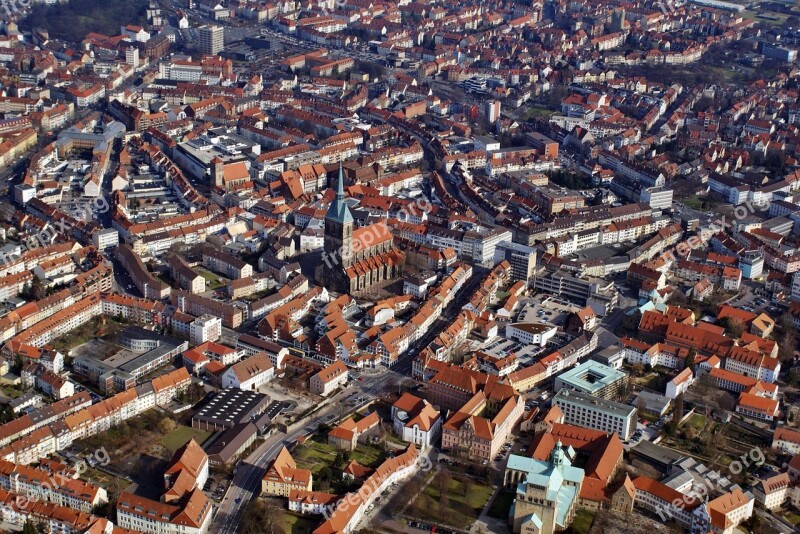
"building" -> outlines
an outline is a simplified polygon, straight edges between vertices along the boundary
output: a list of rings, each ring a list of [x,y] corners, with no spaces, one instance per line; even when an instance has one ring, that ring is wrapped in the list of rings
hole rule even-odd
[[[404,441],[413,443],[423,449],[433,445],[440,435],[442,423],[442,419],[439,412],[428,402],[409,393],[405,393],[392,406],[391,415],[394,432]]]
[[[516,340],[525,345],[536,345],[543,347],[547,345],[548,341],[554,337],[557,331],[557,327],[553,325],[542,323],[511,323],[506,326],[505,335],[508,339]]]
[[[203,248],[202,255],[202,260],[203,266],[230,279],[239,279],[253,276],[253,266],[236,257],[208,246]]]
[[[494,262],[498,263],[504,260],[508,261],[511,266],[511,279],[517,281],[530,282],[533,278],[535,271],[537,255],[536,250],[532,247],[508,241],[502,241],[495,246]]]
[[[603,317],[617,306],[618,295],[613,282],[599,278],[587,276],[580,277],[562,270],[551,271],[543,268],[534,276],[534,288],[576,303],[582,306],[590,306],[597,315]]]
[[[222,375],[221,379],[223,388],[236,388],[244,390],[256,390],[262,385],[271,380],[274,376],[274,368],[271,363],[269,356],[265,353],[260,353],[242,360],[228,368]]]
[[[556,391],[566,388],[579,391],[603,399],[615,399],[618,395],[620,389],[627,381],[627,375],[623,372],[591,360],[582,363],[576,367],[561,374],[556,377],[554,387]]]
[[[578,507],[578,499],[584,480],[584,470],[572,465],[559,441],[553,449],[549,459],[544,461],[513,454],[508,459],[505,474],[505,485],[514,489],[515,497],[512,509],[513,533],[553,534],[566,529],[572,522]]]
[[[209,464],[208,457],[197,442],[192,438],[175,452],[164,474],[164,483],[165,491],[162,495],[163,502],[173,502],[181,500],[185,494],[194,490],[203,488],[209,477]]]
[[[128,274],[139,292],[146,298],[156,300],[160,300],[169,297],[171,293],[171,289],[169,285],[152,275],[142,261],[138,254],[134,252],[131,246],[126,244],[116,247],[115,256],[123,268]]]
[[[483,113],[487,119],[490,124],[494,124],[500,119],[501,113],[501,102],[497,100],[487,100],[482,103]]]
[[[616,402],[600,399],[579,391],[571,391],[567,389],[562,389],[553,397],[553,404],[559,407],[564,414],[564,423],[611,433],[615,432],[624,441],[628,440],[636,428],[636,408]]]
[[[522,417],[524,410],[524,399],[509,387],[510,391],[505,388],[491,388],[487,391],[479,391],[445,421],[442,427],[442,448],[452,453],[473,459],[491,461],[497,454],[512,430]]]
[[[171,255],[168,261],[170,267],[172,279],[177,286],[193,294],[205,292],[206,282],[205,278],[191,268],[189,264],[179,255]]]
[[[290,493],[295,490],[304,491],[312,491],[312,474],[310,470],[302,469],[298,469],[296,463],[286,447],[283,447],[273,462],[268,467],[262,480],[261,491],[261,496],[268,496],[289,497]]]
[[[102,252],[106,252],[115,249],[119,244],[119,235],[118,231],[112,228],[99,229],[92,234],[93,243],[98,250]]]
[[[355,221],[349,207],[345,202],[344,187],[344,174],[340,166],[335,197],[326,214],[325,219],[323,260],[317,268],[316,278],[324,288],[341,293],[355,293],[364,291],[397,277],[401,272],[405,257],[403,252],[393,246],[393,238],[388,226],[383,221],[355,229]]]
[[[229,388],[221,391],[216,395],[192,417],[192,427],[209,431],[215,431],[227,429],[244,422],[257,422],[268,407],[270,400],[268,396],[256,392],[239,389]]]
[[[198,487],[190,493],[183,504],[179,505],[166,503],[149,499],[127,492],[121,492],[118,498],[116,510],[117,516],[117,527],[134,531],[164,534],[205,534],[208,530],[212,517],[212,504]]]
[[[212,444],[205,449],[209,460],[209,464],[213,467],[219,467],[230,464],[240,457],[255,441],[258,435],[257,427],[252,423],[248,422],[238,424],[220,433],[214,440]]]
[[[201,53],[208,55],[216,55],[224,49],[224,29],[222,26],[212,25],[204,25],[198,28],[197,27],[198,45]]]
[[[220,339],[222,331],[222,322],[220,318],[209,314],[204,314],[192,321],[189,328],[189,336],[191,345],[200,345],[207,342],[215,342]]]
[[[800,453],[800,430],[797,430],[783,426],[778,426],[773,433],[772,448],[782,451],[787,454],[793,455]]]
[[[315,374],[310,378],[309,385],[311,392],[318,395],[326,396],[345,384],[348,378],[348,370],[345,364],[340,360],[336,360],[335,362]]]
[[[739,260],[738,267],[742,273],[742,277],[748,279],[756,279],[762,276],[764,265],[764,256],[758,251],[747,251]]]
[[[666,388],[665,396],[670,399],[674,400],[680,395],[684,393],[694,381],[694,376],[692,370],[689,368],[685,368],[674,378],[667,383]]]
[[[790,497],[792,490],[791,484],[792,482],[788,473],[784,472],[762,479],[752,486],[752,490],[756,501],[762,507],[768,510],[774,510],[783,506]]]
[[[366,439],[380,432],[380,419],[376,410],[356,422],[351,416],[329,431],[327,438],[328,444],[333,446],[338,449],[348,452],[353,452],[359,442],[365,443]]]

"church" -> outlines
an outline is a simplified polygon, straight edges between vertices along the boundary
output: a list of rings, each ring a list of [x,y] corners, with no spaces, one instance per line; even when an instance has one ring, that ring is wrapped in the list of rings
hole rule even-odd
[[[405,258],[403,252],[394,247],[392,235],[387,225],[383,221],[356,229],[350,207],[345,203],[343,171],[340,165],[337,187],[335,197],[326,214],[324,225],[324,251],[322,261],[316,269],[316,278],[321,285],[332,291],[351,294],[367,291],[400,275]]]

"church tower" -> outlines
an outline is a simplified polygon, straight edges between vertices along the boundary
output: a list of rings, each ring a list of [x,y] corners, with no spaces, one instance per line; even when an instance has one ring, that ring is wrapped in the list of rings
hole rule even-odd
[[[343,186],[344,180],[342,166],[340,162],[336,195],[326,214],[324,226],[324,250],[328,258],[335,258],[340,262],[341,268],[346,269],[352,265],[352,244],[354,225],[354,220],[349,208],[345,202],[345,198]]]

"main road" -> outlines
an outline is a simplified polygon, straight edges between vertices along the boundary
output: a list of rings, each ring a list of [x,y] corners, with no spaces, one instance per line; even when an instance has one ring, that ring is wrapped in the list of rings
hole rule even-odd
[[[293,443],[301,436],[309,433],[320,425],[329,423],[340,415],[344,399],[357,393],[357,402],[351,409],[356,409],[372,401],[382,395],[388,382],[402,376],[392,371],[384,371],[377,375],[363,374],[362,378],[334,396],[329,404],[318,412],[303,420],[292,430],[286,433],[280,432],[272,435],[238,466],[230,487],[219,506],[215,517],[213,530],[220,534],[234,534],[239,531],[239,524],[244,506],[260,492],[261,482],[267,467],[286,443]]]

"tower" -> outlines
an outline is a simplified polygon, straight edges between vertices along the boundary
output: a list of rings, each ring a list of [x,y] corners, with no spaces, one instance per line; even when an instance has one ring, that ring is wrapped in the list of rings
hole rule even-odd
[[[337,187],[335,197],[326,214],[324,226],[324,250],[328,258],[336,258],[340,263],[340,268],[347,269],[352,265],[352,244],[354,221],[349,208],[345,202],[345,197],[343,188],[344,180],[342,166],[340,162]]]
[[[222,26],[210,25],[205,25],[197,28],[198,40],[198,45],[201,53],[208,55],[215,55],[224,49],[224,29]]]

